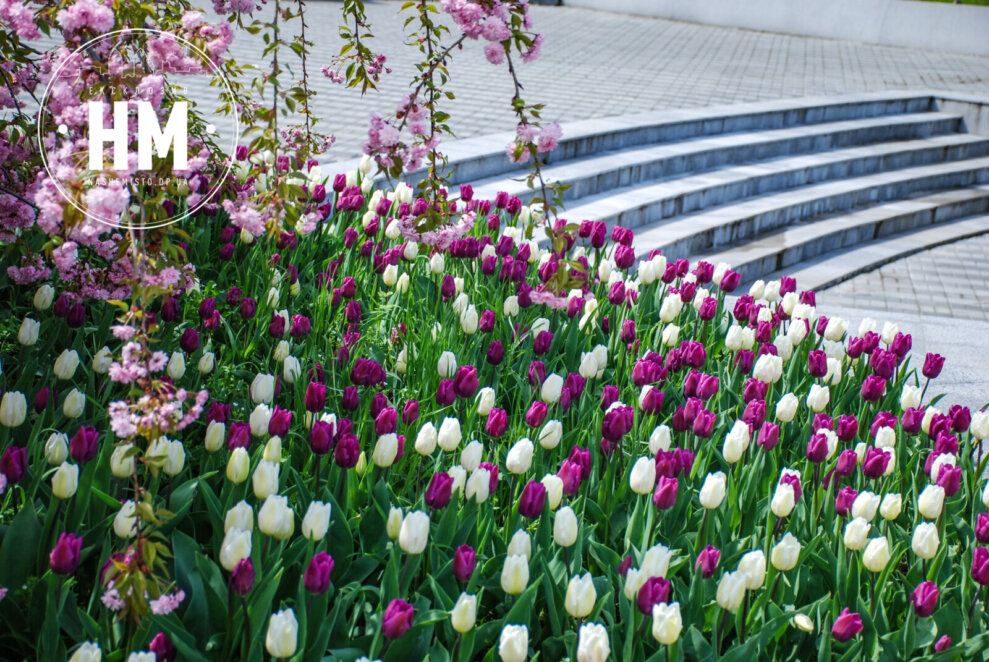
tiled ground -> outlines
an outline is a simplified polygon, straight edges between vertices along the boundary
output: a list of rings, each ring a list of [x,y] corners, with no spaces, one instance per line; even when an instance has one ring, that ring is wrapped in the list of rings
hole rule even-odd
[[[892,262],[874,271],[859,275],[824,292],[823,297],[830,304],[857,307],[867,307],[888,311],[896,311],[989,321],[989,295],[986,291],[986,278],[989,274],[989,234],[945,245]]]
[[[527,100],[545,102],[547,119],[568,120],[610,116],[666,108],[679,108],[799,96],[894,89],[922,88],[989,93],[989,58],[948,54],[684,23],[565,7],[533,6],[534,27],[547,35],[541,59],[520,67],[520,76],[527,89]],[[357,155],[366,136],[368,113],[388,113],[407,92],[417,50],[404,45],[400,1],[366,2],[367,14],[376,36],[372,46],[385,54],[393,71],[383,82],[380,91],[362,98],[358,92],[332,84],[318,72],[339,50],[340,1],[311,0],[307,5],[307,22],[317,42],[311,60],[314,85],[319,94],[316,111],[325,120],[321,126],[338,137],[332,156],[341,159]],[[515,124],[507,102],[512,90],[506,69],[486,62],[479,43],[473,42],[454,56],[450,88],[458,98],[449,104],[454,129],[460,138],[513,129]],[[238,61],[261,64],[259,40],[241,32],[231,47]],[[211,8],[210,0],[194,0],[200,7]],[[295,24],[288,23],[283,38],[288,37]]]

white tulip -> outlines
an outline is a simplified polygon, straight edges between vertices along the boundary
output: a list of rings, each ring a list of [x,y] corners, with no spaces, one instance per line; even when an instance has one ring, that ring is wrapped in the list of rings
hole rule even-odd
[[[54,373],[57,378],[63,380],[68,380],[72,378],[78,366],[79,362],[78,353],[74,350],[63,350],[54,363]]]
[[[531,547],[531,538],[525,530],[520,529],[515,532],[508,545],[507,552],[507,556],[519,555],[524,556],[526,560],[530,559],[532,554]]]
[[[166,370],[167,374],[174,380],[178,380],[185,374],[186,366],[184,353],[180,351],[174,351],[169,359]]]
[[[935,484],[929,484],[921,493],[918,498],[918,510],[925,518],[933,520],[937,519],[940,515],[942,511],[945,497],[945,491],[943,487]]]
[[[746,589],[753,590],[760,588],[764,583],[766,571],[766,557],[762,550],[756,550],[747,553],[741,557],[737,570],[745,576]]]
[[[242,447],[237,447],[231,453],[226,469],[226,475],[228,480],[235,484],[243,483],[247,478],[250,466],[250,458],[246,450]]]
[[[649,438],[649,449],[651,454],[656,455],[660,450],[664,451],[668,451],[672,443],[672,438],[670,429],[666,424],[655,427]]]
[[[298,643],[298,622],[292,609],[287,608],[273,614],[270,618],[265,640],[266,649],[273,658],[289,658],[296,654]]]
[[[138,519],[136,509],[136,503],[132,500],[127,500],[121,506],[114,517],[113,526],[114,532],[119,538],[128,539],[135,535],[138,523]]]
[[[830,392],[828,387],[816,384],[812,384],[808,395],[806,401],[807,406],[816,413],[823,411],[828,406],[830,399]]]
[[[776,419],[782,422],[788,422],[792,421],[796,413],[799,403],[797,397],[792,393],[788,393],[781,397],[776,406]]]
[[[652,614],[652,635],[658,643],[669,646],[675,644],[679,638],[682,630],[682,618],[678,601],[672,603],[660,603],[653,605]]]
[[[778,356],[770,354],[763,354],[757,360],[753,370],[753,377],[758,380],[771,384],[778,382],[782,376],[782,358]]]
[[[264,534],[280,540],[287,540],[292,534],[294,530],[294,513],[288,504],[287,497],[281,495],[273,494],[266,498],[258,513],[258,529]]]
[[[862,491],[857,496],[853,502],[851,510],[851,514],[854,519],[860,517],[870,522],[875,516],[880,504],[880,497],[872,492]]]
[[[610,642],[607,630],[604,625],[593,623],[585,623],[580,628],[578,635],[577,662],[605,662],[611,654]]]
[[[404,518],[401,508],[395,507],[391,507],[386,522],[386,532],[390,540],[397,540],[400,533],[402,522]]]
[[[517,475],[525,473],[531,467],[534,450],[534,446],[528,438],[524,438],[515,443],[508,452],[506,460],[506,467],[509,472]]]
[[[479,390],[477,397],[477,413],[482,416],[487,416],[496,403],[496,395],[494,390],[490,387],[484,387]]]
[[[939,545],[939,537],[937,528],[933,523],[923,522],[918,524],[913,533],[911,545],[914,552],[918,557],[928,560],[933,559],[937,553]]]
[[[885,569],[891,558],[888,540],[884,537],[871,538],[863,553],[863,565],[871,572],[878,573]]]
[[[272,409],[264,403],[260,403],[255,408],[250,415],[249,422],[252,436],[257,437],[262,437],[268,435],[268,427],[272,413]]]
[[[717,588],[716,599],[718,605],[722,608],[729,611],[735,611],[740,607],[745,593],[746,583],[746,577],[744,573],[738,571],[734,572],[728,572],[724,574]]]
[[[797,563],[801,549],[801,544],[792,534],[788,532],[783,537],[773,548],[771,554],[771,561],[775,569],[782,571],[787,571],[793,569]]]
[[[726,475],[721,471],[717,471],[706,476],[699,495],[700,501],[702,506],[707,509],[714,509],[720,506],[726,494]]]
[[[300,360],[292,355],[288,355],[283,362],[283,378],[286,383],[290,384],[294,384],[301,376],[303,372]]]
[[[647,550],[644,556],[640,566],[641,571],[646,579],[654,577],[666,577],[672,556],[672,553],[669,548],[661,544],[657,544]]]
[[[563,377],[557,374],[551,374],[546,377],[542,384],[540,394],[541,399],[546,403],[552,405],[559,401],[562,394],[562,390],[564,385],[564,381]]]
[[[466,500],[473,500],[478,504],[483,503],[490,497],[490,470],[483,468],[479,468],[471,473],[465,484],[464,492]]]
[[[23,347],[32,346],[37,342],[40,331],[40,322],[25,316],[20,326],[18,334],[18,341]]]
[[[78,465],[64,462],[58,468],[53,475],[51,481],[53,494],[56,498],[63,499],[71,498],[76,492],[78,485],[78,481],[79,469]]]
[[[902,509],[902,495],[893,493],[884,496],[880,505],[880,513],[883,518],[887,520],[894,520],[899,516]]]
[[[795,506],[795,492],[793,486],[788,483],[779,483],[776,487],[774,494],[771,501],[771,509],[774,515],[781,518],[788,517],[792,512]]]
[[[226,428],[225,424],[219,421],[209,421],[207,426],[204,444],[207,451],[211,453],[220,450],[223,446],[225,440]]]
[[[433,453],[437,444],[437,432],[435,427],[431,422],[427,422],[420,428],[415,441],[415,449],[418,454],[427,456]]]
[[[376,442],[372,454],[372,460],[375,465],[382,468],[390,467],[395,461],[398,451],[398,439],[396,433],[389,433],[379,436]]]
[[[553,537],[557,545],[564,548],[572,546],[576,541],[579,527],[577,518],[572,508],[568,506],[564,506],[557,511],[554,517]]]
[[[275,385],[275,376],[268,374],[260,373],[255,376],[252,382],[250,389],[250,394],[253,402],[256,404],[264,403],[269,405],[273,401]]]
[[[529,574],[528,559],[522,555],[508,555],[505,560],[502,571],[500,583],[504,592],[510,595],[517,595],[523,592],[528,584],[529,578]]]
[[[476,595],[469,595],[465,592],[462,592],[451,612],[451,624],[456,631],[461,634],[469,632],[475,626],[477,611],[477,599]]]
[[[456,374],[458,366],[455,355],[449,351],[443,351],[440,356],[437,363],[437,372],[440,377],[445,378],[452,378]]]
[[[572,617],[579,619],[586,618],[592,611],[597,598],[596,592],[591,574],[586,572],[583,576],[574,576],[569,582],[565,596],[565,608]]]
[[[541,447],[548,450],[555,449],[559,444],[562,438],[563,430],[561,421],[553,419],[545,422],[539,434],[538,441]]]
[[[52,466],[58,466],[65,462],[68,457],[68,438],[66,434],[58,432],[51,433],[46,441],[44,448],[45,457],[48,464]]]
[[[473,472],[479,467],[483,454],[483,446],[480,442],[475,440],[468,444],[461,453],[460,458],[460,465],[468,472]]]
[[[428,539],[430,519],[428,514],[422,511],[414,511],[406,515],[403,519],[398,538],[400,549],[409,554],[423,554]]]
[[[232,529],[238,529],[246,531],[253,531],[254,523],[254,511],[246,501],[242,500],[228,510],[225,516],[224,527],[225,535]]]
[[[556,510],[559,506],[561,502],[563,494],[563,481],[556,474],[548,473],[540,481],[546,489],[547,500],[550,510]]]
[[[101,662],[102,658],[102,651],[96,643],[92,642],[85,642],[77,649],[69,659],[69,662]],[[37,294],[34,296],[37,302]],[[43,287],[51,287],[47,285]]]
[[[844,532],[843,541],[845,546],[850,550],[857,551],[861,549],[865,546],[871,526],[869,522],[862,518],[854,518],[847,523]]]
[[[638,459],[632,467],[629,480],[631,489],[637,494],[642,495],[651,494],[656,484],[656,471],[655,462],[652,457],[645,456]]]
[[[53,303],[55,291],[51,285],[45,284],[40,287],[35,291],[33,299],[33,304],[36,310],[41,311],[47,310]]]
[[[301,525],[301,532],[304,537],[310,540],[315,541],[321,540],[325,538],[329,529],[332,507],[331,503],[324,503],[320,501],[311,501]]]
[[[507,624],[502,630],[499,639],[498,654],[503,662],[525,662],[528,658],[528,630],[526,625],[517,625]]]

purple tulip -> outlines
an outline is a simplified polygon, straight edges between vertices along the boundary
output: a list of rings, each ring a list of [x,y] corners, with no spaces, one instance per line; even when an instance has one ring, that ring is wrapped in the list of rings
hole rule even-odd
[[[50,553],[49,559],[51,569],[55,574],[66,575],[73,573],[77,568],[80,562],[80,555],[83,539],[81,536],[77,536],[71,533],[64,532],[60,534],[56,544]]]
[[[82,426],[73,436],[70,440],[69,448],[71,457],[79,464],[85,463],[91,460],[96,456],[99,434],[95,428],[91,426]]]
[[[476,368],[471,365],[464,365],[459,367],[454,378],[454,390],[457,396],[463,398],[467,398],[472,397],[477,390],[479,385]]]
[[[823,433],[817,433],[812,436],[807,445],[806,450],[806,456],[811,462],[820,463],[826,459],[829,452],[827,438]]]
[[[353,411],[357,409],[359,405],[359,396],[357,388],[354,386],[348,386],[343,389],[341,405],[344,410]]]
[[[840,453],[836,463],[835,472],[838,476],[851,476],[854,472],[858,461],[856,452],[851,449],[846,449]]]
[[[542,483],[530,480],[525,487],[519,500],[518,507],[519,513],[524,517],[531,519],[535,519],[539,517],[543,511],[546,501],[546,488]]]
[[[692,427],[693,431],[698,437],[706,439],[711,436],[717,416],[712,412],[705,409],[700,409],[694,418]]]
[[[771,422],[767,421],[761,425],[757,439],[757,444],[766,451],[770,451],[777,446],[779,442],[780,430],[779,426]]]
[[[846,642],[848,641],[863,630],[863,624],[859,613],[852,613],[846,606],[835,621],[831,631],[833,637],[840,642]]]
[[[903,430],[909,434],[917,434],[922,428],[923,419],[925,414],[924,410],[919,408],[909,408],[903,412],[901,420]]]
[[[529,364],[528,373],[529,382],[533,389],[538,389],[546,378],[546,371],[545,364],[541,361],[533,361]]]
[[[922,370],[922,374],[928,379],[934,379],[938,377],[942,370],[945,361],[945,357],[935,353],[926,354]]]
[[[492,341],[489,346],[486,357],[489,364],[494,365],[499,365],[502,361],[504,357],[504,349],[501,341]]]
[[[244,596],[248,594],[254,587],[256,573],[251,558],[249,557],[239,561],[236,565],[231,575],[230,585],[233,591],[239,595]]]
[[[980,513],[977,519],[975,530],[977,539],[983,543],[989,543],[989,513]]]
[[[868,447],[862,463],[863,474],[868,478],[875,479],[882,477],[888,467],[890,459],[890,454],[882,448]]]
[[[332,557],[324,551],[322,551],[314,555],[306,569],[304,575],[304,585],[307,591],[314,594],[323,594],[329,589],[330,583],[330,578],[334,565],[334,561]]]
[[[665,510],[670,508],[675,504],[677,495],[678,481],[676,477],[661,476],[658,480],[657,486],[653,496],[654,505],[661,510]]]
[[[877,375],[869,375],[864,379],[861,389],[861,395],[864,400],[874,402],[882,398],[886,385],[886,380]]]
[[[952,643],[952,640],[950,636],[946,634],[939,638],[935,644],[934,647],[935,652],[943,652],[951,647]]]
[[[497,438],[503,435],[507,427],[507,411],[497,408],[492,408],[488,415],[485,428],[488,433]]]
[[[41,413],[47,406],[51,393],[51,388],[46,386],[39,390],[34,399],[34,408],[37,413]],[[57,391],[55,396],[57,400]]]
[[[334,435],[333,425],[326,421],[318,420],[314,422],[310,431],[309,442],[311,450],[318,455],[322,455],[328,453],[331,448]]]
[[[975,581],[984,586],[989,586],[989,550],[985,547],[979,547],[974,550],[971,572],[972,577]]]
[[[66,317],[68,326],[71,328],[81,328],[85,322],[86,314],[86,309],[83,304],[77,303],[70,308]]]
[[[758,399],[748,401],[743,413],[742,420],[749,425],[753,429],[762,426],[766,418],[766,404],[764,400]]]
[[[397,425],[398,415],[396,410],[391,407],[385,407],[379,412],[374,421],[375,427],[375,432],[378,436],[397,432]]]
[[[474,573],[476,566],[476,554],[474,549],[467,544],[463,544],[455,550],[453,562],[453,568],[454,574],[458,581],[462,583],[468,582]]]
[[[156,662],[172,662],[177,658],[178,652],[174,645],[164,632],[159,632],[150,642],[148,650],[155,654]]]
[[[456,395],[454,381],[453,379],[441,379],[438,385],[435,396],[436,403],[441,406],[448,406],[452,404],[456,401]]]
[[[12,446],[7,448],[3,455],[0,458],[0,473],[4,474],[8,482],[12,484],[21,482],[26,474],[26,448]]]
[[[827,372],[827,354],[822,350],[814,350],[808,353],[808,371],[812,377],[819,378],[825,376]]]
[[[325,385],[319,382],[310,382],[307,387],[304,398],[306,410],[313,413],[317,413],[321,411],[325,408],[327,389]]]
[[[443,508],[449,504],[451,498],[454,479],[447,472],[438,472],[433,475],[427,488],[425,496],[425,504],[431,508],[438,509]]]
[[[643,398],[640,404],[641,408],[644,413],[656,415],[660,413],[665,397],[665,393],[661,390],[657,388],[650,388]]]
[[[858,432],[858,421],[854,416],[848,415],[843,415],[838,418],[835,432],[840,440],[847,443],[854,439]]]
[[[695,571],[700,570],[704,579],[709,578],[713,576],[716,570],[720,556],[720,551],[711,545],[707,545],[700,553],[695,563]]]
[[[856,490],[849,486],[847,486],[838,491],[835,500],[835,510],[838,515],[844,517],[850,512],[852,505],[858,494]]]
[[[283,409],[276,405],[269,420],[268,431],[270,435],[281,437],[283,438],[287,436],[291,424],[293,413],[291,410]]]
[[[617,443],[631,430],[633,425],[634,411],[630,406],[617,406],[611,408],[606,412],[601,425],[601,430],[602,436],[610,442]]]
[[[335,447],[334,454],[334,459],[337,465],[345,469],[353,468],[357,464],[360,454],[360,446],[358,438],[354,434],[348,433],[341,436]]]
[[[931,616],[936,609],[939,596],[939,590],[936,584],[930,581],[924,581],[918,585],[910,595],[916,615],[921,618],[926,618]]]
[[[297,338],[303,337],[309,334],[311,330],[311,322],[307,316],[297,314],[292,316],[291,320],[290,337]]]
[[[955,466],[943,465],[938,472],[937,484],[945,490],[945,495],[949,497],[954,495],[960,490],[960,482],[962,474],[962,468]]]
[[[248,448],[250,444],[250,425],[246,422],[235,421],[231,423],[229,433],[227,439],[227,444],[228,450],[232,451],[238,447]]]
[[[526,423],[531,427],[536,428],[542,425],[547,415],[548,407],[545,402],[536,399],[530,406],[525,417]]]
[[[419,418],[419,401],[410,399],[404,403],[402,414],[402,422],[407,425],[414,423]]]
[[[636,599],[637,606],[642,613],[651,615],[654,605],[669,602],[671,583],[662,577],[652,577],[643,583],[638,592]]]
[[[534,354],[538,356],[545,354],[549,351],[553,338],[553,333],[549,331],[543,330],[536,336],[533,342]]]
[[[183,332],[179,342],[181,348],[187,353],[191,353],[197,350],[200,345],[200,340],[198,331],[192,328],[188,328]]]
[[[178,318],[178,303],[177,299],[171,296],[166,296],[163,301],[159,312],[160,316],[163,321],[171,322]]]
[[[954,432],[961,433],[968,431],[971,421],[971,413],[968,407],[964,407],[956,404],[950,408],[948,415],[951,420],[951,428]]]
[[[391,601],[385,611],[382,622],[382,631],[385,636],[390,639],[397,639],[401,637],[411,628],[413,620],[414,610],[413,606],[404,600],[395,598]]]

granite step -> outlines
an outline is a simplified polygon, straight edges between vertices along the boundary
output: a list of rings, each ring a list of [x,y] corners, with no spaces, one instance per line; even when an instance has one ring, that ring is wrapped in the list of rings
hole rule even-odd
[[[720,252],[695,256],[714,264],[725,262],[741,274],[743,283],[748,283],[776,272],[784,272],[795,265],[809,263],[820,256],[838,251],[853,251],[883,240],[906,233],[918,233],[923,230],[965,218],[989,213],[989,186],[952,190],[914,198],[895,201],[841,215],[794,225]],[[941,236],[945,231],[934,233]]]
[[[562,182],[569,187],[563,196],[566,202],[604,193],[611,195],[617,189],[688,174],[695,174],[729,166],[892,141],[907,141],[944,135],[951,136],[945,144],[952,145],[952,141],[977,140],[965,134],[953,134],[963,127],[960,115],[935,112],[924,112],[795,126],[780,129],[729,134],[622,150],[559,163],[545,168],[544,177],[547,182]],[[524,179],[497,177],[474,183],[475,196],[492,200],[500,190],[519,197],[526,203],[537,193],[528,187]]]
[[[989,158],[983,157],[947,163],[938,163],[810,185],[710,209],[696,213],[652,223],[637,231],[635,243],[638,253],[643,254],[656,247],[674,258],[713,252],[720,247],[753,239],[802,220],[845,212],[867,206],[915,196],[921,193],[973,187],[989,183]],[[656,204],[643,193],[639,205]]]
[[[887,263],[942,245],[983,234],[989,233],[989,215],[982,214],[958,220],[934,225],[914,231],[895,234],[852,249],[841,249],[823,254],[794,268],[768,273],[763,277],[773,280],[783,274],[796,277],[801,289],[818,290],[826,289],[858,275],[878,268]]]

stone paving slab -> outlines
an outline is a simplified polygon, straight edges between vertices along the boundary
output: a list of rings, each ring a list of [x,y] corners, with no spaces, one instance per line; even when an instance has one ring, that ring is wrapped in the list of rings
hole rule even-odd
[[[526,86],[526,99],[545,103],[547,120],[571,121],[653,111],[816,95],[925,88],[984,94],[989,92],[989,58],[951,54],[684,23],[565,7],[533,6],[534,26],[547,36],[539,61],[520,65],[520,78]],[[312,83],[319,95],[315,111],[323,120],[321,128],[336,135],[337,142],[328,158],[343,159],[360,154],[370,112],[389,113],[404,95],[413,76],[416,49],[405,46],[399,2],[367,2],[367,14],[376,36],[372,45],[386,55],[393,72],[383,79],[379,92],[364,96],[331,83],[318,72],[339,49],[340,2],[307,2],[307,21],[317,42],[310,60]],[[512,89],[507,72],[486,62],[479,43],[471,43],[452,60],[450,89],[459,97],[448,105],[459,139],[509,130],[516,124],[508,104]],[[231,48],[237,60],[262,66],[258,38],[239,32]],[[212,12],[210,0],[195,0],[195,4]]]
[[[986,290],[989,273],[989,233],[933,248],[889,263],[877,269],[857,276],[824,291],[824,300],[845,306],[864,306],[882,311],[900,311],[981,321],[982,336],[987,336],[985,322],[989,322],[989,295]],[[946,343],[958,343],[958,338],[949,332],[940,340]],[[989,380],[989,370],[984,373]]]

